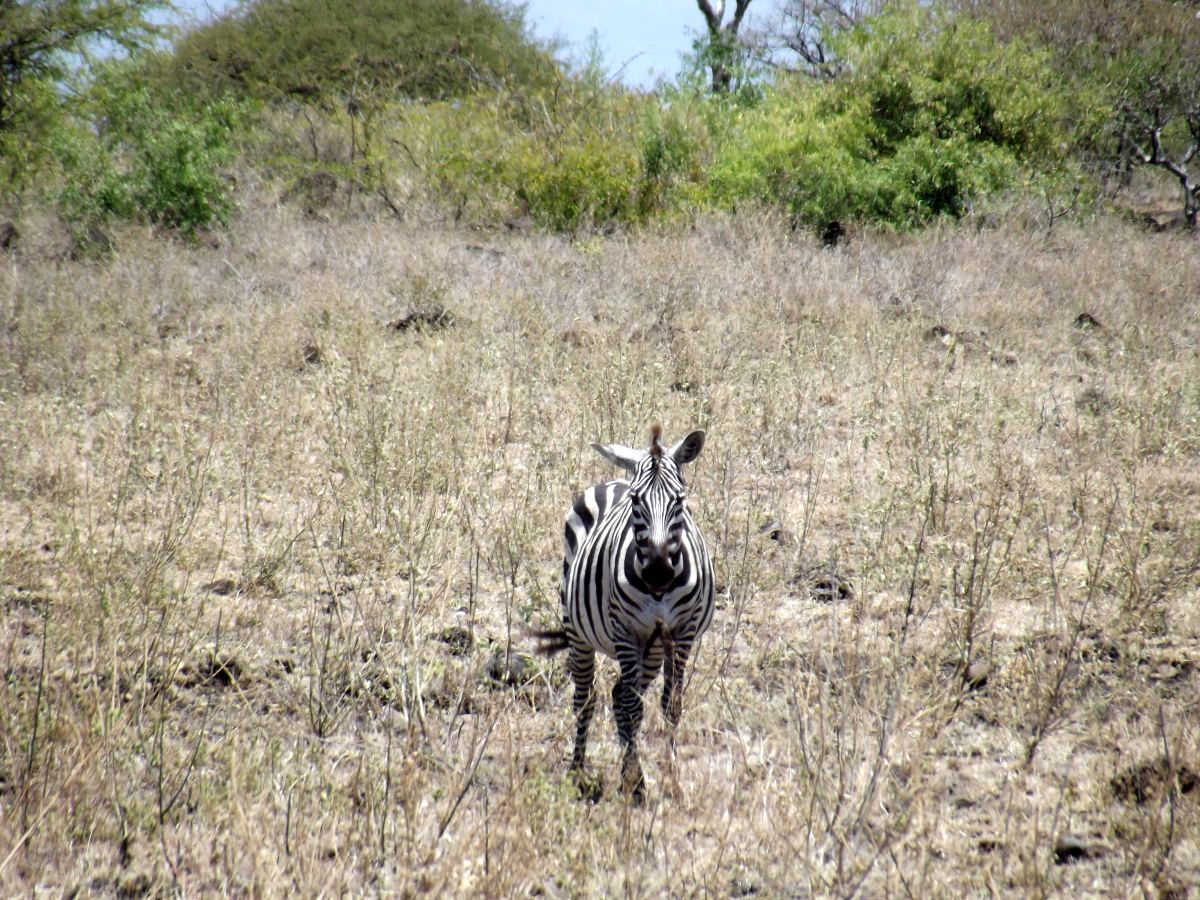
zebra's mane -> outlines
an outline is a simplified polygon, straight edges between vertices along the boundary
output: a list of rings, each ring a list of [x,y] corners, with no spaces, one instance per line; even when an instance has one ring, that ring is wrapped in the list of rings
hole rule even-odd
[[[652,456],[661,458],[663,451],[660,442],[662,431],[661,423],[656,422],[651,425],[650,434],[651,432],[651,445],[649,451]]]

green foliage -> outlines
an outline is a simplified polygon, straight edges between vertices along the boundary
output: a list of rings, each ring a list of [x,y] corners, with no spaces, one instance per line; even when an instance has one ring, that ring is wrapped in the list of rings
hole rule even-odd
[[[1193,5],[1169,0],[1129,0],[1119,3],[1097,3],[1092,0],[1063,0],[1050,4],[1034,0],[1005,0],[999,3],[964,3],[971,13],[988,21],[1002,34],[1034,42],[1045,48],[1046,59],[1064,86],[1067,122],[1073,153],[1104,171],[1128,171],[1129,136],[1141,133],[1158,118],[1169,120],[1163,136],[1170,148],[1168,155],[1179,156],[1178,148],[1189,145],[1182,120],[1191,109],[1200,109],[1200,22]]]
[[[1053,156],[1059,136],[1057,121],[1063,104],[1045,54],[1020,41],[1000,42],[985,23],[956,17],[939,10],[910,5],[873,19],[835,39],[835,46],[849,67],[848,77],[838,83],[836,93],[843,104],[863,98],[868,103],[878,131],[872,140],[883,150],[918,134],[944,139],[959,135],[969,141],[996,145],[1030,162]]]
[[[513,159],[505,174],[512,179],[517,199],[536,221],[552,230],[573,231],[584,225],[636,220],[637,215],[634,205],[639,160],[628,143],[612,144],[601,135],[587,134],[579,140],[564,142],[553,155],[545,155],[545,148],[534,144],[528,145],[527,152]]]
[[[407,109],[398,129],[402,146],[431,181],[436,195],[450,202],[458,218],[528,215],[540,227],[563,231],[636,223],[667,210],[682,185],[701,178],[698,156],[703,139],[700,123],[681,113],[659,109],[656,100],[619,91],[569,84],[554,93],[537,94],[525,99],[487,95]]]
[[[829,39],[843,68],[838,79],[783,78],[772,84],[747,77],[742,90],[713,95],[701,79],[701,57],[689,82],[660,96],[635,94],[613,86],[595,59],[584,71],[545,90],[479,92],[427,103],[391,103],[378,91],[349,107],[306,113],[312,154],[322,170],[390,197],[407,189],[448,206],[457,220],[490,221],[526,216],[539,227],[560,231],[630,225],[709,208],[733,209],[746,204],[780,206],[799,224],[820,229],[834,221],[875,223],[905,229],[968,212],[975,200],[1019,185],[1055,191],[1064,171],[1063,99],[1044,55],[1018,40],[1002,43],[982,21],[908,4]],[[344,134],[339,154],[321,151],[317,135]],[[294,159],[303,148],[296,140],[289,155]]]
[[[87,68],[88,56],[84,51],[100,42],[132,52],[150,44],[160,31],[147,19],[150,13],[167,5],[159,0],[26,0],[0,3],[0,175],[6,183],[18,186],[38,172],[45,160],[52,133],[62,125],[67,108],[59,92],[65,82]]]
[[[34,78],[22,84],[9,97],[12,114],[7,127],[0,127],[0,184],[20,188],[33,179],[34,174],[42,170],[50,158],[49,147],[52,134],[60,127],[65,115],[63,103],[55,84],[49,79]]]
[[[830,116],[822,103],[822,91],[812,84],[801,84],[771,92],[763,104],[751,112],[743,113],[721,142],[710,172],[710,197],[717,205],[732,208],[742,203],[784,204],[795,215],[806,220],[865,217],[864,199],[868,201],[871,191],[853,189],[872,176],[868,158],[870,148],[862,128],[853,117],[843,113]]]
[[[681,207],[698,205],[705,179],[704,164],[709,157],[711,139],[704,122],[693,107],[685,103],[673,105],[653,105],[644,115],[640,133],[641,147],[641,166],[638,211],[644,218],[657,213],[669,213]]]
[[[502,171],[522,208],[542,226],[555,230],[572,231],[584,226],[637,221],[643,216],[639,204],[643,153],[640,144],[640,120],[643,104],[638,98],[623,93],[583,90],[579,96],[560,94],[550,110],[557,127],[532,129],[518,154],[512,156]]]
[[[64,128],[55,138],[54,151],[64,175],[57,199],[61,214],[83,236],[114,218],[140,219],[193,235],[197,229],[224,222],[233,205],[221,169],[233,159],[233,136],[239,109],[230,99],[201,105],[180,100],[172,104],[118,79],[102,82],[94,89],[91,108],[94,118],[74,128]]]
[[[1063,168],[1062,100],[1044,56],[1020,41],[1000,42],[985,23],[913,5],[900,7],[831,39],[845,73],[837,80],[786,79],[768,87],[749,79],[746,90],[713,96],[701,82],[698,63],[690,84],[661,98],[629,96],[591,82],[523,101],[476,100],[407,117],[410,136],[414,120],[425,118],[422,144],[441,151],[422,158],[436,175],[440,194],[455,199],[460,215],[470,209],[528,213],[542,227],[567,231],[616,223],[635,224],[650,218],[708,206],[732,209],[745,204],[782,206],[800,224],[820,229],[834,221],[870,222],[898,228],[915,228],[937,217],[962,217],[976,199],[1036,177],[1049,184]]]
[[[158,60],[157,75],[168,84],[211,97],[228,93],[244,99],[276,100],[285,97],[307,100],[375,93],[430,99],[460,97],[472,90],[546,85],[559,71],[549,48],[535,41],[524,22],[524,9],[481,0],[302,0],[257,0],[183,37],[172,55]]]
[[[1001,44],[984,24],[966,19],[952,20],[939,11],[913,6],[899,8],[831,39],[847,70],[842,78],[829,82],[802,81],[770,91],[761,105],[738,114],[736,123],[718,148],[711,176],[713,198],[724,207],[747,201],[783,205],[797,221],[817,228],[836,220],[869,221],[907,229],[941,216],[961,217],[974,199],[1013,184],[1021,171],[1051,171],[1061,166],[1060,100],[1044,58],[1021,43]]]
[[[512,114],[504,98],[494,95],[481,95],[457,101],[446,101],[406,107],[394,127],[396,144],[404,154],[396,168],[409,164],[416,168],[419,179],[436,199],[452,209],[456,219],[503,216],[511,212],[516,200],[503,174],[505,161],[528,140],[523,132],[514,126]]]

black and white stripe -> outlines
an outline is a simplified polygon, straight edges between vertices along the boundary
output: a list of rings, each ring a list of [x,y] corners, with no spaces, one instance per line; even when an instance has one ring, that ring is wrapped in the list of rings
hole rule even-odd
[[[710,625],[714,604],[712,564],[703,540],[688,510],[682,466],[694,460],[704,447],[704,431],[695,431],[667,450],[659,446],[660,430],[655,425],[649,450],[636,450],[620,445],[592,445],[602,456],[631,473],[629,480],[615,480],[591,487],[574,502],[565,522],[562,583],[563,630],[542,633],[544,653],[570,649],[568,667],[573,679],[577,731],[571,769],[583,769],[588,730],[595,708],[594,680],[596,651],[619,661],[620,677],[613,689],[613,709],[623,750],[623,787],[636,798],[644,796],[644,783],[635,743],[643,712],[643,696],[660,669],[664,670],[662,708],[673,730],[680,719],[684,671],[694,643]]]

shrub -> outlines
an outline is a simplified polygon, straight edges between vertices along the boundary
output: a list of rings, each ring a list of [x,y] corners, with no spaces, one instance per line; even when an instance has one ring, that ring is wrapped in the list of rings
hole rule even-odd
[[[536,107],[545,110],[545,117],[529,130],[519,152],[510,157],[502,171],[520,205],[540,225],[554,230],[573,231],[586,226],[601,226],[638,221],[643,216],[639,203],[644,153],[641,143],[643,100],[620,91],[599,89],[584,85],[552,98],[538,98]]]
[[[178,101],[173,106],[139,88],[130,87],[119,78],[100,81],[95,88],[91,111],[94,118],[62,130],[54,140],[55,153],[64,175],[57,202],[64,217],[78,233],[87,233],[115,218],[139,218],[193,235],[197,229],[224,222],[232,208],[229,187],[220,170],[233,159],[233,135],[239,108],[230,100],[198,105]]]
[[[47,78],[25,80],[10,96],[9,100],[16,109],[6,127],[0,127],[0,182],[8,189],[26,187],[46,165],[50,156],[49,150],[53,136],[62,125],[65,114],[60,92],[53,81]]]
[[[449,202],[458,218],[493,218],[527,214],[542,228],[563,231],[639,222],[668,208],[679,184],[700,177],[696,158],[701,140],[697,123],[658,109],[656,101],[617,90],[593,90],[581,84],[564,84],[557,92],[538,93],[525,98],[484,94],[458,101],[409,107],[396,125],[396,139],[441,199]]]
[[[756,108],[741,111],[718,148],[712,176],[712,199],[727,207],[746,200],[784,205],[798,222],[820,228],[834,220],[871,221],[902,228],[914,227],[939,216],[962,216],[974,198],[1009,186],[1021,170],[1051,171],[1060,166],[1063,139],[1057,116],[1061,101],[1044,58],[1018,42],[1003,44],[978,20],[951,20],[939,11],[913,6],[898,8],[831,39],[845,67],[843,77],[829,82],[800,81],[775,87]]]
[[[482,92],[446,102],[383,104],[372,113],[374,144],[362,157],[385,182],[403,182],[406,168],[459,218],[493,220],[526,213],[540,227],[563,231],[640,222],[704,207],[733,208],[747,203],[783,206],[798,224],[821,229],[833,221],[870,222],[911,229],[940,216],[961,217],[976,199],[1035,177],[1049,183],[1064,169],[1064,139],[1059,120],[1061,98],[1044,57],[1018,41],[1000,43],[984,23],[913,5],[898,8],[833,38],[843,75],[828,81],[794,78],[728,95],[710,96],[698,82],[660,97],[624,92],[589,70],[546,91]]]
[[[658,214],[669,214],[702,204],[704,195],[707,165],[711,159],[711,137],[704,121],[691,104],[681,102],[676,104],[649,104],[640,127],[641,168],[638,201],[638,215],[643,218]]]
[[[833,43],[848,67],[846,77],[834,83],[835,104],[867,103],[874,125],[873,140],[882,152],[917,134],[947,139],[957,135],[973,143],[990,144],[1004,149],[1023,161],[1037,163],[1056,156],[1062,136],[1060,124],[1063,104],[1047,54],[1018,39],[1003,44],[985,23],[964,17],[953,17],[941,8],[902,5],[837,36]]]
[[[552,149],[533,141],[527,145],[527,152],[511,160],[504,175],[512,181],[517,199],[537,223],[553,230],[574,231],[585,225],[605,225],[616,222],[630,222],[639,218],[636,206],[639,160],[631,141],[614,142],[601,135],[580,135],[579,139],[563,141]]]
[[[403,170],[407,165],[415,169],[417,188],[451,209],[456,219],[496,218],[510,215],[515,206],[513,191],[503,175],[505,162],[526,140],[524,133],[515,127],[504,98],[497,95],[479,95],[458,101],[446,101],[408,106],[392,114],[390,128],[400,157],[391,161],[392,167]],[[399,181],[403,175],[393,175]]]
[[[771,91],[761,106],[741,116],[737,127],[729,130],[716,150],[716,158],[711,169],[708,196],[716,205],[735,209],[740,203],[781,204],[802,221],[864,218],[874,191],[872,184],[871,150],[860,122],[845,113],[830,115],[821,102],[821,90],[815,85],[801,84]]]

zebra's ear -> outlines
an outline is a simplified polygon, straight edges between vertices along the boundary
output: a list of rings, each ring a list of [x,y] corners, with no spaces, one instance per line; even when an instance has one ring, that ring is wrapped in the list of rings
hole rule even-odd
[[[616,466],[632,472],[636,469],[637,464],[645,454],[645,451],[636,450],[619,444],[611,444],[603,445],[594,442],[591,446],[604,458]]]
[[[668,454],[678,466],[692,462],[701,454],[705,441],[705,431],[697,430],[692,432],[669,449]]]

